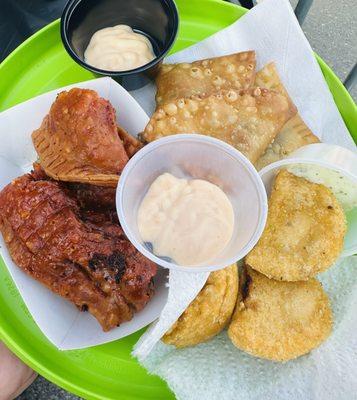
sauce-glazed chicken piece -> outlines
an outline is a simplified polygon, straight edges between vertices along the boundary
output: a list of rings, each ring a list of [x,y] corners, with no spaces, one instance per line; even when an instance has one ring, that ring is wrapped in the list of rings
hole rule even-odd
[[[32,133],[32,139],[42,167],[49,176],[56,180],[64,181],[89,183],[101,186],[116,186],[121,172],[127,162],[128,158],[123,142],[118,133],[115,111],[109,101],[102,98],[93,90],[75,88],[59,93],[49,112],[45,117],[40,127]]]
[[[71,197],[74,197],[78,203],[79,207],[82,209],[89,210],[112,211],[116,209],[115,199],[116,195],[116,188],[96,186],[91,184],[73,183],[63,183],[63,184],[69,192]]]
[[[141,310],[153,296],[153,278],[156,273],[156,265],[140,254],[126,238],[118,224],[112,222],[106,215],[96,211],[81,210],[75,197],[60,183],[49,180],[42,180],[39,173],[35,172],[16,179],[4,188],[0,194],[0,228],[10,253],[15,263],[27,273],[58,294],[73,302],[82,311],[88,310],[98,321],[105,332],[133,318],[134,312]]]

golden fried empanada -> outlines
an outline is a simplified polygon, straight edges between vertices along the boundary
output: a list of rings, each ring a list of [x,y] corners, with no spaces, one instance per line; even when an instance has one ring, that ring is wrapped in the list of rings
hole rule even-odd
[[[246,257],[247,265],[273,279],[288,281],[297,281],[306,280],[327,269],[334,263],[343,248],[344,236],[346,232],[346,221],[344,211],[334,195],[328,188],[320,184],[313,183],[305,179],[294,175],[286,170],[280,170],[276,177],[269,201],[269,209],[267,221],[264,231],[256,246]]]
[[[181,99],[167,103],[157,109],[151,118],[142,135],[144,141],[150,142],[161,137],[179,133],[196,133],[211,136],[223,140],[242,152],[250,161],[254,162],[260,157],[282,127],[296,112],[295,106],[284,96],[279,93],[265,89],[255,88],[242,91],[231,90],[201,98],[197,97],[190,99]]]
[[[276,361],[286,361],[300,356],[309,352],[321,344],[330,334],[332,327],[332,314],[328,298],[321,285],[315,278],[304,282],[280,282],[269,279],[263,275],[248,268],[246,273],[242,296],[234,314],[228,330],[228,334],[231,340],[236,347],[255,356]]]
[[[287,122],[275,138],[272,144],[269,145],[265,152],[257,161],[255,165],[258,170],[271,163],[279,160],[285,157],[297,149],[308,144],[319,142],[319,140],[311,131],[304,122],[300,116],[297,114]],[[274,63],[270,63],[257,72],[255,82],[257,86],[276,91],[288,97],[289,97],[287,92],[281,81]]]
[[[286,157],[299,148],[306,145],[319,142],[319,140],[310,130],[301,118],[299,114],[297,114],[287,122],[275,138],[273,142],[268,146],[264,154],[256,161],[255,166],[258,170],[260,170],[267,165],[280,160]]]
[[[192,63],[168,64],[162,66],[159,74],[156,80],[157,88],[156,101],[158,105],[181,98],[190,97],[194,95],[200,95],[204,96],[209,95],[221,90],[234,89],[247,89],[253,85],[255,76],[255,67],[256,63],[254,50],[219,57],[196,61]]]
[[[128,156],[120,139],[118,133],[115,115],[115,111],[109,102],[99,97],[95,91],[84,89],[74,88],[69,91],[60,93],[52,105],[48,115],[44,119],[40,128],[32,133],[33,144],[38,154],[40,163],[47,175],[56,180],[88,183],[103,186],[116,186],[120,174],[128,160]]]
[[[273,62],[266,65],[260,70],[257,73],[255,79],[255,86],[262,87],[267,89],[274,90],[280,93],[286,95],[284,96],[289,97],[288,93],[285,88],[279,76],[276,66],[274,62]]]
[[[238,276],[237,265],[234,264],[221,270],[210,273],[207,281],[205,285],[198,295],[185,311],[165,335],[162,340],[167,344],[171,344],[180,348],[195,345],[208,340],[223,330],[229,321],[233,312],[236,303],[238,290]]]

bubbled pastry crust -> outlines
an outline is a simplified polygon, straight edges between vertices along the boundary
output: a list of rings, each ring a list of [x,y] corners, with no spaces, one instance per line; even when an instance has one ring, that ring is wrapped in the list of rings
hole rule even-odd
[[[182,98],[160,106],[153,115],[141,136],[144,141],[149,142],[169,135],[181,133],[199,133],[217,138],[228,143],[243,153],[250,161],[255,162],[275,137],[282,127],[296,112],[295,106],[283,95],[276,92],[257,87],[257,88],[240,91],[232,89],[206,97]]]
[[[191,63],[169,64],[165,64],[161,67],[160,72],[156,80],[157,89],[156,100],[157,104],[161,105],[170,101],[181,98],[199,95],[206,96],[221,90],[227,90],[231,88],[238,89],[245,89],[249,88],[254,84],[256,60],[254,50],[229,55],[197,61]]]
[[[310,144],[319,142],[319,140],[311,131],[301,118],[299,114],[297,114],[288,121],[277,135],[272,143],[268,147],[263,155],[256,161],[255,166],[259,170],[267,165],[284,158],[300,147]],[[264,66],[261,70],[257,72],[255,82],[256,86],[262,87],[270,90],[274,90],[283,95],[288,99],[290,99],[288,94],[279,76],[275,63],[271,63]]]

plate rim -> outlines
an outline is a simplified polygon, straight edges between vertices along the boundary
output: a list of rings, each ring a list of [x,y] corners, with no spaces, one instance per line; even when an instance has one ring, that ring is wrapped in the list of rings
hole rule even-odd
[[[19,358],[36,371],[46,378],[68,391],[75,394],[83,397],[103,400],[110,397],[104,397],[97,394],[76,383],[76,380],[67,380],[46,366],[44,362],[39,362],[28,352],[22,349],[11,337],[0,324],[0,338]],[[357,106],[350,94],[337,76],[331,68],[321,57],[314,53],[326,80],[332,81],[339,91],[338,96],[343,98],[347,101],[354,111],[350,123],[345,122],[352,137],[356,142],[357,139],[357,128],[352,133],[351,125],[357,126]],[[0,64],[0,76],[3,69],[11,59],[32,41],[58,25],[59,26],[60,19],[57,19],[46,25],[28,38],[12,51]],[[224,2],[220,0],[205,0],[215,6],[229,9],[238,8],[242,13],[242,15],[248,11],[242,7],[228,2]],[[136,397],[131,397],[125,396],[119,398],[134,399]],[[331,92],[334,97],[334,93]]]

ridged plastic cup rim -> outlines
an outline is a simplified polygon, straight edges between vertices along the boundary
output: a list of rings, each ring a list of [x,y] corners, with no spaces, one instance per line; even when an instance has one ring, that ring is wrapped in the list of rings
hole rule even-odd
[[[246,256],[258,241],[263,232],[266,223],[268,208],[267,197],[264,184],[252,163],[240,152],[228,144],[220,140],[208,136],[197,134],[178,134],[159,139],[150,143],[145,146],[131,158],[122,171],[116,193],[116,206],[119,219],[122,229],[132,244],[146,257],[160,266],[165,268],[187,272],[209,272],[221,269],[237,262]],[[224,264],[220,263],[210,262],[205,265],[197,266],[182,266],[166,261],[150,252],[143,244],[136,240],[135,236],[126,222],[122,199],[128,176],[137,163],[147,154],[164,145],[171,142],[184,141],[193,141],[210,144],[225,151],[243,165],[250,173],[258,194],[259,204],[259,220],[253,235],[249,241],[235,256],[230,258]]]

